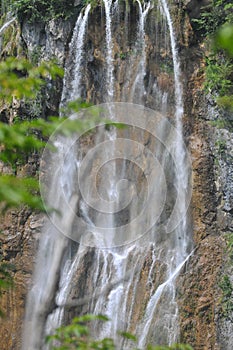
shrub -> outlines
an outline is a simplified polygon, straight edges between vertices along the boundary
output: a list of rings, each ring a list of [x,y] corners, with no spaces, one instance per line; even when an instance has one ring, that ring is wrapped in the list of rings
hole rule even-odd
[[[73,12],[74,6],[74,0],[34,0],[33,2],[30,0],[14,0],[12,6],[13,10],[16,14],[20,21],[24,20],[25,18],[30,22],[44,21],[45,22],[53,18],[57,18],[59,17],[63,18],[67,18],[71,16]]]

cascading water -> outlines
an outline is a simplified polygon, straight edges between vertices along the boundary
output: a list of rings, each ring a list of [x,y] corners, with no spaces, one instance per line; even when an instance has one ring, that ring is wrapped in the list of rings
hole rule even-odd
[[[138,69],[137,67],[135,78],[130,94],[130,101],[137,102],[141,102],[143,98],[146,93],[144,84],[144,80],[146,73],[146,63],[145,40],[145,28],[144,30],[146,17],[149,11],[151,4],[150,2],[142,4],[139,0],[137,0],[137,1],[139,8],[138,34],[137,40],[138,50],[140,53],[141,51],[141,57],[138,64]]]
[[[106,67],[107,72],[106,77],[107,99],[106,103],[107,102],[113,101],[114,95],[113,67],[112,46],[112,32],[111,21],[112,23],[111,16],[111,12],[112,0],[103,0],[105,8],[106,24],[106,40],[107,52],[106,63],[107,69]]]
[[[172,220],[178,220],[179,217],[182,217],[182,221],[177,223],[177,227],[173,233],[176,248],[173,252],[170,265],[167,272],[167,280],[159,286],[154,294],[151,298],[147,306],[144,318],[144,327],[142,327],[143,322],[139,327],[140,333],[142,335],[139,342],[139,347],[144,348],[146,344],[146,335],[152,324],[156,308],[161,296],[165,289],[167,289],[167,296],[170,297],[170,303],[176,309],[163,326],[167,327],[168,331],[168,344],[171,344],[177,340],[178,328],[178,307],[175,300],[175,283],[174,278],[187,260],[187,246],[190,242],[187,239],[187,234],[188,230],[186,210],[187,206],[188,180],[188,174],[187,163],[184,158],[185,154],[182,138],[182,123],[183,107],[181,77],[178,56],[176,46],[174,31],[170,14],[166,0],[161,0],[161,4],[165,14],[169,28],[174,69],[175,95],[175,110],[177,134],[174,144],[174,156],[176,165],[178,169],[176,173],[175,183],[177,191],[177,200],[180,204],[176,206],[178,213],[174,211],[171,215],[175,215]],[[161,323],[161,319],[160,317],[159,323]]]
[[[171,344],[179,338],[178,309],[175,296],[175,280],[190,255],[190,237],[186,212],[189,198],[188,179],[189,165],[182,138],[182,121],[183,107],[181,78],[174,31],[168,6],[165,0],[161,0],[160,5],[169,30],[174,71],[175,104],[173,109],[175,116],[175,128],[166,120],[156,115],[156,122],[152,121],[150,112],[139,106],[127,104],[125,106],[113,104],[105,105],[109,118],[114,120],[116,115],[127,114],[127,118],[131,118],[130,127],[122,131],[107,130],[100,126],[89,141],[89,147],[98,150],[98,144],[102,145],[102,151],[91,155],[88,149],[83,148],[81,140],[77,145],[73,139],[58,138],[55,143],[59,151],[51,161],[58,170],[51,178],[50,203],[56,203],[56,207],[63,216],[53,214],[52,223],[48,223],[41,239],[33,287],[28,302],[23,350],[46,349],[42,338],[78,313],[106,314],[112,320],[104,325],[97,322],[93,330],[93,335],[99,338],[109,336],[115,338],[118,349],[129,349],[131,344],[116,334],[118,330],[136,333],[140,348],[144,349],[148,342]],[[157,80],[150,76],[146,86],[145,79],[147,68],[146,61],[145,24],[150,11],[150,1],[142,6],[138,0],[139,17],[137,39],[141,49],[139,57],[130,60],[137,62],[128,69],[127,77],[134,77],[133,83],[123,85],[124,101],[144,101],[151,80],[158,96],[154,96],[156,107],[160,102],[159,111],[167,110],[168,92],[159,90]],[[77,21],[70,47],[70,56],[67,63],[61,104],[82,96],[81,88],[82,72],[81,65],[84,58],[85,44],[84,39],[87,35],[90,6],[88,5]],[[112,0],[104,0],[105,15],[106,59],[102,74],[106,81],[103,90],[103,102],[113,102],[115,97],[113,47],[113,26],[120,18],[118,2],[112,4]],[[99,210],[95,210],[87,203],[92,201],[95,190],[92,185],[97,180],[99,193],[104,196],[97,201]],[[140,204],[146,202],[150,203],[141,222],[137,225]],[[74,222],[74,214],[79,216],[88,226],[88,231]],[[79,173],[82,186],[77,194],[76,177]],[[165,181],[168,183],[170,197],[163,198],[166,191]],[[148,225],[147,234],[141,235],[137,232]],[[63,232],[79,244],[61,235],[59,231]],[[80,239],[73,238],[74,227]],[[136,114],[146,117],[142,123]],[[98,175],[92,174],[93,169],[98,169]],[[136,193],[134,183],[139,187]],[[69,207],[64,206],[64,202],[69,203]],[[81,165],[88,162],[87,168]],[[146,145],[150,151],[144,150]]]
[[[82,73],[81,75],[81,65],[83,61],[83,48],[88,18],[89,13],[91,8],[91,4],[88,4],[83,15],[83,12],[81,12],[78,18],[75,26],[74,31],[70,45],[70,59],[73,59],[75,63],[72,67],[72,70],[66,69],[65,73],[63,93],[61,99],[61,106],[65,105],[67,102],[72,101],[81,97],[81,91],[80,86]],[[70,80],[70,74],[73,77]],[[72,83],[69,85],[70,81]]]

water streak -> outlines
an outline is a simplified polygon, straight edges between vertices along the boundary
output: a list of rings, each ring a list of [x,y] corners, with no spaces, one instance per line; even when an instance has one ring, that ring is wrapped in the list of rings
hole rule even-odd
[[[110,102],[113,101],[114,97],[114,79],[113,72],[114,68],[113,63],[113,59],[112,55],[113,55],[112,49],[113,51],[112,32],[112,21],[111,12],[112,0],[103,0],[105,8],[106,22],[106,37],[107,55],[106,60],[107,64],[106,83],[107,94],[106,98],[106,102]]]
[[[160,285],[159,285],[154,294],[150,300],[147,306],[145,311],[145,315],[141,325],[140,324],[138,333],[142,335],[141,336],[139,342],[139,348],[144,349],[146,345],[147,337],[148,334],[152,325],[154,315],[161,296],[165,289],[169,287],[173,289],[175,279],[185,264],[189,259],[193,253],[192,251],[186,258],[186,259],[179,264],[174,271],[166,281]],[[169,342],[169,346],[173,342],[174,338],[170,341]]]
[[[146,55],[145,48],[146,50],[145,35],[145,21],[149,11],[151,7],[151,5],[150,1],[147,3],[143,3],[143,6],[141,2],[142,1],[137,0],[137,1],[139,8],[138,34],[137,39],[137,50],[141,57],[140,58],[136,72],[136,76],[130,93],[130,101],[136,102],[139,103],[143,103],[144,101],[143,100],[145,97],[146,92],[144,83],[144,79],[146,74]]]
[[[36,267],[33,279],[33,286],[29,293],[27,303],[23,341],[23,350],[39,350],[44,342],[45,336],[45,326],[47,318],[54,308],[58,282],[60,278],[60,270],[63,263],[63,259],[68,243],[67,238],[60,232],[69,232],[71,229],[75,211],[71,210],[67,213],[62,205],[63,201],[63,196],[65,195],[70,204],[71,208],[75,207],[77,200],[76,196],[73,196],[73,191],[72,189],[74,185],[72,181],[64,182],[68,178],[67,174],[71,175],[75,172],[75,168],[71,153],[70,158],[64,167],[64,173],[61,174],[59,166],[54,176],[54,181],[48,195],[50,198],[50,203],[54,203],[54,209],[58,209],[53,214],[53,223],[47,220],[40,242],[38,252]],[[56,164],[61,163],[68,150],[72,150],[72,139],[62,139],[55,143],[58,151],[54,152],[52,161]]]
[[[5,23],[4,24],[0,29],[0,35],[2,35],[7,28],[16,20],[16,17],[14,17],[12,18]]]
[[[61,106],[66,104],[67,102],[72,101],[81,97],[81,88],[80,83],[81,85],[82,71],[81,66],[83,62],[84,50],[83,50],[86,31],[88,21],[88,17],[91,7],[89,3],[83,12],[79,14],[74,30],[71,42],[70,43],[70,51],[69,53],[70,59],[74,59],[73,72],[70,72],[70,61],[65,70],[64,85],[63,91],[61,99]],[[72,81],[71,86],[68,86],[70,79],[70,74],[72,74]]]

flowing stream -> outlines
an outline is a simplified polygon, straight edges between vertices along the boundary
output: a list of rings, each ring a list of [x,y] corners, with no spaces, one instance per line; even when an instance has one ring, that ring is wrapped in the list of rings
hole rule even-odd
[[[188,260],[191,254],[191,233],[188,226],[187,208],[189,203],[189,164],[183,141],[182,130],[183,107],[181,74],[172,20],[166,0],[160,0],[159,7],[166,21],[166,27],[169,32],[169,42],[172,55],[175,96],[173,125],[166,119],[156,114],[157,123],[150,123],[150,118],[141,123],[136,114],[144,116],[151,113],[142,107],[126,104],[126,113],[133,114],[131,128],[122,131],[111,128],[99,127],[89,142],[87,150],[84,142],[75,143],[75,139],[59,137],[54,141],[58,150],[50,163],[58,170],[51,174],[50,190],[47,194],[48,199],[62,215],[52,214],[45,227],[40,243],[33,286],[28,298],[23,345],[23,350],[48,349],[42,339],[64,322],[69,322],[74,315],[88,313],[107,315],[111,321],[106,323],[96,322],[92,329],[93,335],[98,338],[113,337],[119,350],[132,348],[133,344],[117,334],[119,330],[135,333],[138,339],[138,347],[145,350],[147,343],[170,344],[179,340],[178,309],[176,298],[176,278]],[[82,64],[85,59],[85,39],[88,34],[88,19],[90,15],[90,4],[78,17],[71,42],[65,70],[64,84],[61,102],[62,107],[68,101],[82,96],[82,79],[83,73]],[[124,101],[142,103],[146,100],[148,86],[145,79],[147,73],[146,30],[146,22],[152,7],[150,2],[137,2],[138,23],[135,47],[140,47],[136,58],[129,58],[135,63],[128,68],[127,77],[134,77],[133,83],[127,85]],[[105,13],[104,17],[105,23],[106,60],[102,73],[104,84],[102,102],[115,102],[114,57],[114,27],[120,18],[118,1],[103,0]],[[156,105],[160,102],[159,111],[167,111],[168,92],[159,90],[157,78],[154,80]],[[111,104],[107,105],[109,118],[113,119],[122,111],[123,105]],[[148,205],[147,213],[138,225],[136,220],[139,215],[141,203]],[[95,194],[94,182],[98,182],[98,193],[103,196],[98,197],[97,206],[100,210],[94,210],[93,194]],[[89,226],[86,232],[82,226],[73,224],[75,215]],[[76,176],[81,173],[81,186],[77,192]],[[148,226],[148,232],[142,235],[137,232]],[[79,239],[73,239],[73,230],[77,231]],[[91,172],[98,168],[97,176]],[[154,217],[158,217],[154,225]]]

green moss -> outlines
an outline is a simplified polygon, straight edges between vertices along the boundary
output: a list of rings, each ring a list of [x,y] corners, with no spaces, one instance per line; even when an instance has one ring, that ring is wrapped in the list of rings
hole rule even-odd
[[[226,318],[231,319],[229,320],[233,321],[232,317],[233,309],[233,288],[232,284],[228,275],[224,275],[221,280],[219,284],[220,289],[221,287],[222,293],[222,298],[221,302],[222,306],[222,315]]]
[[[226,149],[226,141],[224,140],[220,140],[216,141],[215,145],[217,149],[218,154],[221,155],[225,153]]]
[[[220,107],[226,110],[226,111],[233,112],[233,95],[228,96],[226,95],[222,96],[221,96],[216,99],[216,101],[219,107]]]
[[[227,247],[227,251],[229,259],[231,264],[233,264],[233,233],[231,232],[230,232],[225,235],[225,236]]]

